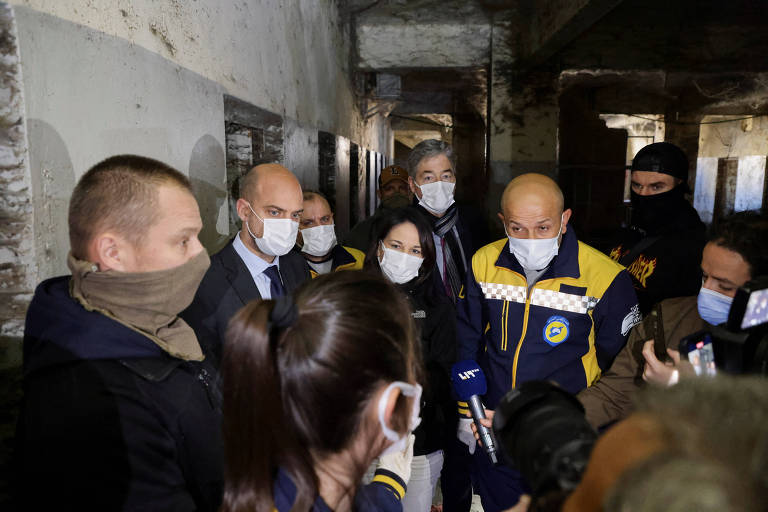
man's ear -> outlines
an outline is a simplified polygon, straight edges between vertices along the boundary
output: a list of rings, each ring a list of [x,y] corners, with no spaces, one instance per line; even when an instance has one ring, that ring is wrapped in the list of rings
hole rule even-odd
[[[499,212],[498,211],[497,215],[501,222],[502,226],[506,227],[506,221],[504,216],[503,213]]]
[[[100,271],[114,270],[127,273],[132,266],[135,259],[135,252],[131,244],[126,241],[123,237],[108,232],[96,236],[91,243],[89,252],[88,259],[98,265]]]
[[[561,234],[565,234],[567,230],[567,225],[572,214],[572,210],[570,208],[563,211],[562,222],[562,229]]]
[[[408,178],[408,183],[409,189],[413,195],[415,195],[420,198],[419,193],[418,195],[416,184],[412,177],[410,175]]]
[[[245,222],[248,216],[251,211],[251,207],[250,209],[249,204],[245,199],[239,198],[236,203],[236,208],[238,216],[242,222]]]

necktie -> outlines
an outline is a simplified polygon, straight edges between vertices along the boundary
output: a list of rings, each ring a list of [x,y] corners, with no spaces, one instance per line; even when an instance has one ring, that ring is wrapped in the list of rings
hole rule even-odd
[[[270,289],[271,299],[275,299],[278,297],[285,295],[285,289],[282,283],[278,268],[276,265],[272,265],[268,267],[262,272],[270,279]]]

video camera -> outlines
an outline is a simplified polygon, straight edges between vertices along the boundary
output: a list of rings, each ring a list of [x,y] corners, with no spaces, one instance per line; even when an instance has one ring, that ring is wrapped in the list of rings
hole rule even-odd
[[[493,421],[493,432],[504,458],[522,474],[531,487],[534,500],[529,511],[558,510],[566,497],[579,484],[598,434],[585,419],[583,406],[575,397],[554,383],[547,381],[529,381],[508,392],[497,405]]]
[[[768,377],[768,275],[753,280],[738,289],[731,306],[727,322],[723,325],[710,328],[685,337],[679,343],[681,358],[687,358],[697,375],[713,376],[719,371],[734,374],[755,374]]]

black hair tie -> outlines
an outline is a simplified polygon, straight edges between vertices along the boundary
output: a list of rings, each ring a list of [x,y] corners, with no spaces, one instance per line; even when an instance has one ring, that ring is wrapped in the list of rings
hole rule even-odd
[[[298,317],[298,310],[291,296],[289,295],[284,295],[274,299],[274,305],[269,315],[269,321],[272,329],[284,329],[294,325]]]

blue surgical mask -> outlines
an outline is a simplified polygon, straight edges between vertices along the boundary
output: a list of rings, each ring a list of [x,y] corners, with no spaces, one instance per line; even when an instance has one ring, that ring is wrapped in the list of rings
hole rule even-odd
[[[722,294],[710,289],[702,287],[698,295],[697,302],[698,311],[701,318],[711,325],[720,325],[727,321],[733,298]]]

